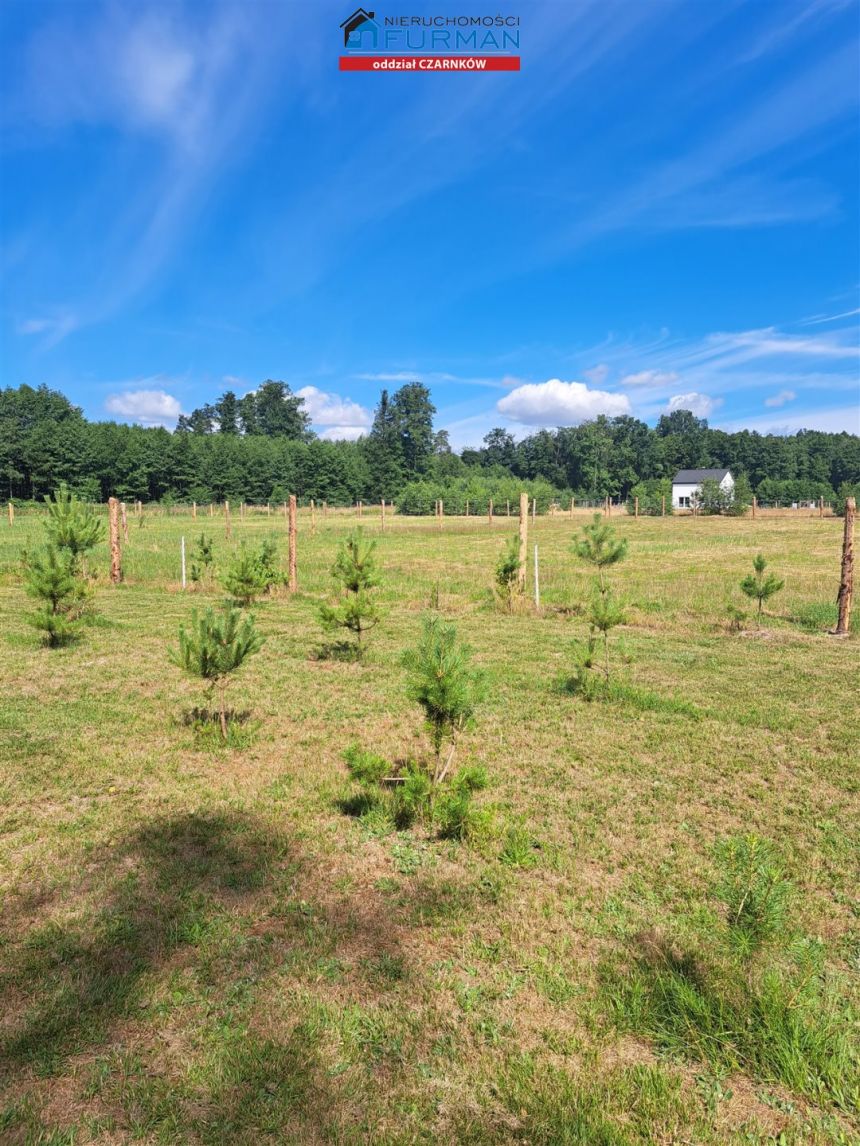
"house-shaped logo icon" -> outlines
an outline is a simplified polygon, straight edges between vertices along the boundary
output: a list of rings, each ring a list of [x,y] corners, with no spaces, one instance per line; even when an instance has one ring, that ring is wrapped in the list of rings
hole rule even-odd
[[[340,25],[344,33],[344,47],[359,48],[364,47],[363,38],[367,33],[371,41],[369,47],[377,48],[379,27],[374,17],[375,13],[367,11],[360,7]]]

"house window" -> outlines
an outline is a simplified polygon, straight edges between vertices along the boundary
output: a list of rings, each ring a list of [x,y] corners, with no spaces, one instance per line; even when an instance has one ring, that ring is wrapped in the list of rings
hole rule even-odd
[[[679,507],[683,507],[687,508],[690,507],[691,501],[690,496],[680,496],[678,500]]]

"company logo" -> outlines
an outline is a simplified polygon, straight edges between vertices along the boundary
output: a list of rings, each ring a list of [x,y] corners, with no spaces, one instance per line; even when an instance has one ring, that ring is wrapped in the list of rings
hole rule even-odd
[[[519,16],[427,15],[384,15],[359,7],[339,25],[343,35],[343,51],[339,63],[341,71],[520,71],[520,20]]]
[[[360,7],[340,25],[344,33],[344,48],[358,50],[368,46],[375,50],[378,46],[379,32],[379,25],[375,19],[375,13],[366,11]],[[369,40],[369,44],[364,41],[365,34]]]

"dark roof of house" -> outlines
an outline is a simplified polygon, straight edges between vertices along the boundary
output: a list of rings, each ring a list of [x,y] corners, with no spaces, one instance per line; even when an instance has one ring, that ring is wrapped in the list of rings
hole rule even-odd
[[[678,471],[673,479],[673,484],[688,484],[697,483],[707,480],[715,480],[719,482],[723,480],[730,472],[727,468],[719,469],[713,468],[711,469],[696,469],[682,470]]]

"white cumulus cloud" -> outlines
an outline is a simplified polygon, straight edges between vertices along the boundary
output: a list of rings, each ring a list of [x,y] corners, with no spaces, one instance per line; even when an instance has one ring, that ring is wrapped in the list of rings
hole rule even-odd
[[[358,430],[352,437],[358,437],[359,433],[371,425],[373,416],[369,410],[350,399],[336,394],[324,392],[316,387],[309,385],[296,391],[296,396],[304,399],[305,409],[310,416],[313,423],[341,431],[345,429]],[[340,438],[350,435],[339,434]]]
[[[119,418],[136,422],[144,426],[160,426],[173,427],[182,411],[179,401],[164,390],[143,389],[131,390],[108,396],[105,402],[105,409]]]
[[[558,379],[552,379],[543,383],[519,385],[496,404],[498,412],[524,424],[543,426],[576,425],[602,414],[611,416],[629,414],[631,409],[628,396],[589,388],[586,384],[579,382],[565,382]]]
[[[694,392],[690,393],[675,395],[670,398],[666,408],[669,413],[678,410],[687,410],[699,417],[706,417],[724,402],[721,398],[713,398],[705,394]]]
[[[621,380],[621,384],[627,386],[645,386],[658,387],[672,384],[679,378],[676,372],[652,369],[626,375]]]
[[[765,400],[764,405],[771,408],[777,408],[782,406],[788,402],[795,400],[796,396],[795,392],[791,390],[785,389]]]

